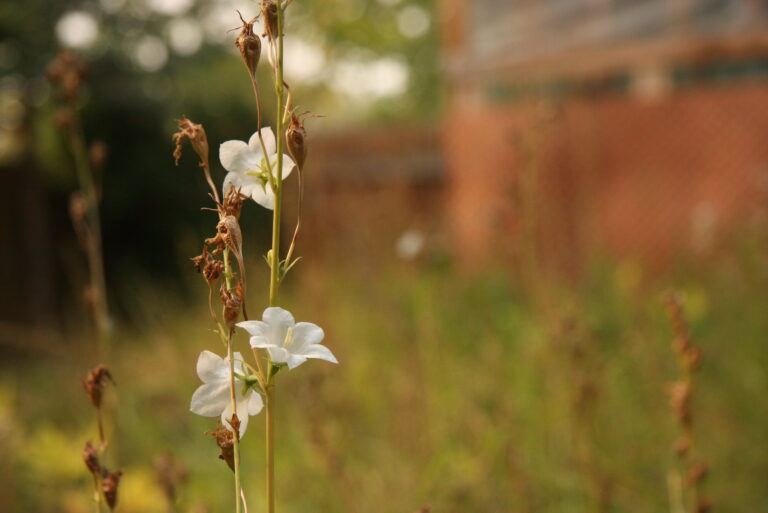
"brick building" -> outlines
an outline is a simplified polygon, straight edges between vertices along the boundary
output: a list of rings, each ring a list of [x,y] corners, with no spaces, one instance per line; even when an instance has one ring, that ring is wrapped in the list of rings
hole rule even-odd
[[[445,60],[450,91],[444,126],[444,144],[447,169],[447,214],[457,252],[464,261],[477,261],[494,252],[503,259],[530,242],[540,260],[577,270],[597,253],[661,263],[691,251],[706,252],[754,219],[768,201],[768,9],[761,0],[649,0],[641,3],[622,0],[440,0]]]

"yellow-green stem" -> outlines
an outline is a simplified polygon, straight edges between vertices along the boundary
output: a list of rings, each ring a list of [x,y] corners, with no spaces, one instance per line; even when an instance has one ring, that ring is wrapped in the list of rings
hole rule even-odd
[[[275,87],[277,100],[276,141],[277,160],[274,192],[275,196],[275,202],[273,214],[271,262],[269,306],[277,306],[279,281],[280,243],[280,224],[282,200],[283,156],[284,134],[284,116],[282,115],[284,104],[283,55],[283,0],[276,0],[277,20],[277,57],[275,61]],[[265,397],[266,421],[266,489],[267,513],[275,513],[274,475],[274,386],[271,367],[268,372]]]
[[[240,468],[239,441],[239,433],[234,430],[234,426],[230,425],[233,430],[233,441],[235,485],[235,491],[236,513],[241,513],[241,491]],[[234,359],[232,345],[232,334],[230,330],[228,335],[227,346],[227,350],[229,362],[230,374],[230,397],[233,416],[237,414],[237,410],[234,367]]]

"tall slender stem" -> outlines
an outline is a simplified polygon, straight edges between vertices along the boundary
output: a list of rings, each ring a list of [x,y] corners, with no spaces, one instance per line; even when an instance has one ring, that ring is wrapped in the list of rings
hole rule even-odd
[[[274,192],[275,196],[275,202],[273,214],[271,264],[269,300],[269,306],[277,306],[278,289],[280,277],[279,273],[280,253],[280,226],[282,199],[283,155],[285,121],[283,113],[284,103],[283,56],[283,0],[276,0],[277,22],[277,39],[275,43],[277,47],[275,63],[275,88],[277,100],[276,141],[277,160]],[[270,366],[265,387],[266,431],[266,489],[267,513],[275,513],[274,469],[274,407],[275,397],[274,384],[272,380],[272,369]]]
[[[99,348],[99,357],[104,361],[109,360],[110,338],[110,326],[107,302],[102,249],[101,230],[99,208],[99,201],[90,164],[79,118],[74,108],[75,120],[70,131],[70,143],[74,158],[78,182],[86,203],[86,212],[88,229],[87,234],[86,249],[89,268],[89,277],[94,300],[93,305],[93,312],[97,333]]]
[[[227,327],[227,336],[226,341],[230,375],[230,393],[231,407],[233,415],[237,415],[236,386],[235,379],[233,345],[232,342],[233,328]],[[239,439],[239,428],[236,432],[233,428],[234,471],[235,491],[236,513],[241,513],[241,489],[240,466]],[[229,257],[229,249],[225,247],[224,254],[224,273],[227,290],[231,290],[232,286],[232,274],[231,265]],[[235,427],[230,424],[230,427]]]
[[[241,491],[240,468],[239,439],[239,432],[233,429],[233,439],[235,490],[236,513],[241,513]],[[230,393],[231,405],[233,416],[237,414],[237,408],[235,384],[234,365],[234,359],[232,345],[232,333],[230,329],[228,336],[227,345],[230,373]],[[230,424],[230,427],[235,427]]]

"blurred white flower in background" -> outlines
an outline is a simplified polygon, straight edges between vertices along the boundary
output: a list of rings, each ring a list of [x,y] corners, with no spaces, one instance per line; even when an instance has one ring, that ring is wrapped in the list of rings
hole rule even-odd
[[[199,415],[209,417],[221,416],[222,423],[228,430],[232,431],[229,421],[233,415],[231,397],[229,359],[221,357],[209,351],[204,351],[200,354],[197,364],[197,373],[203,384],[196,389],[191,400],[190,410]],[[249,416],[257,415],[263,409],[263,401],[261,395],[246,385],[236,377],[236,403],[238,419],[240,423],[239,436],[243,437],[248,424]],[[248,374],[241,354],[237,351],[234,355],[234,369],[236,375],[247,376]]]
[[[249,197],[262,206],[268,209],[274,209],[274,193],[268,181],[268,170],[271,165],[274,176],[276,172],[277,157],[275,137],[270,127],[265,127],[260,130],[269,161],[268,165],[258,136],[259,132],[254,133],[247,143],[237,140],[226,141],[220,145],[219,156],[222,166],[228,171],[223,184],[223,194],[226,196],[232,186],[242,194]],[[282,179],[288,178],[296,164],[288,155],[283,154],[283,160]]]
[[[55,30],[59,42],[64,46],[76,49],[85,49],[93,45],[97,40],[99,33],[99,26],[94,16],[87,12],[81,11],[70,11],[62,16],[56,24]]]
[[[163,40],[156,36],[146,35],[137,41],[132,50],[132,57],[136,65],[146,72],[153,72],[162,69],[168,61],[168,50]]]
[[[404,260],[413,260],[422,252],[425,244],[425,238],[423,234],[415,230],[406,230],[397,241],[395,247],[397,256]]]
[[[399,59],[392,57],[387,57],[367,61],[359,60],[355,58],[342,59],[337,62],[330,80],[329,86],[338,93],[345,95],[349,99],[363,101],[374,100],[401,95],[407,90],[409,75],[407,66]]]
[[[286,364],[289,369],[293,369],[311,358],[324,360],[334,363],[339,363],[328,347],[320,344],[324,338],[324,332],[320,327],[312,323],[302,322],[296,323],[291,313],[279,307],[270,307],[265,310],[262,317],[263,321],[244,321],[236,325],[251,334],[250,345],[255,348],[266,348],[273,363]]]
[[[189,10],[194,3],[194,0],[146,0],[147,6],[156,12],[167,15],[177,15],[182,14]]]
[[[203,42],[203,34],[202,29],[198,23],[192,18],[175,18],[170,21],[167,28],[169,41],[172,48],[177,54],[184,56],[194,55],[201,47]]]

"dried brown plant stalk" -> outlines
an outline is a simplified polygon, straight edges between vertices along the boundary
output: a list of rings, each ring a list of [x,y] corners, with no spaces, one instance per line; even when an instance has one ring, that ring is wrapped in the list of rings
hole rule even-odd
[[[679,431],[679,435],[674,445],[674,450],[679,463],[679,473],[674,477],[679,497],[672,498],[678,509],[692,513],[708,513],[711,509],[711,501],[705,497],[703,488],[708,472],[708,464],[696,455],[694,424],[694,412],[693,403],[695,387],[694,378],[702,363],[702,351],[693,345],[690,335],[681,297],[676,292],[668,292],[665,297],[665,306],[672,322],[675,335],[672,346],[676,356],[679,373],[679,379],[670,386],[671,405]]]

